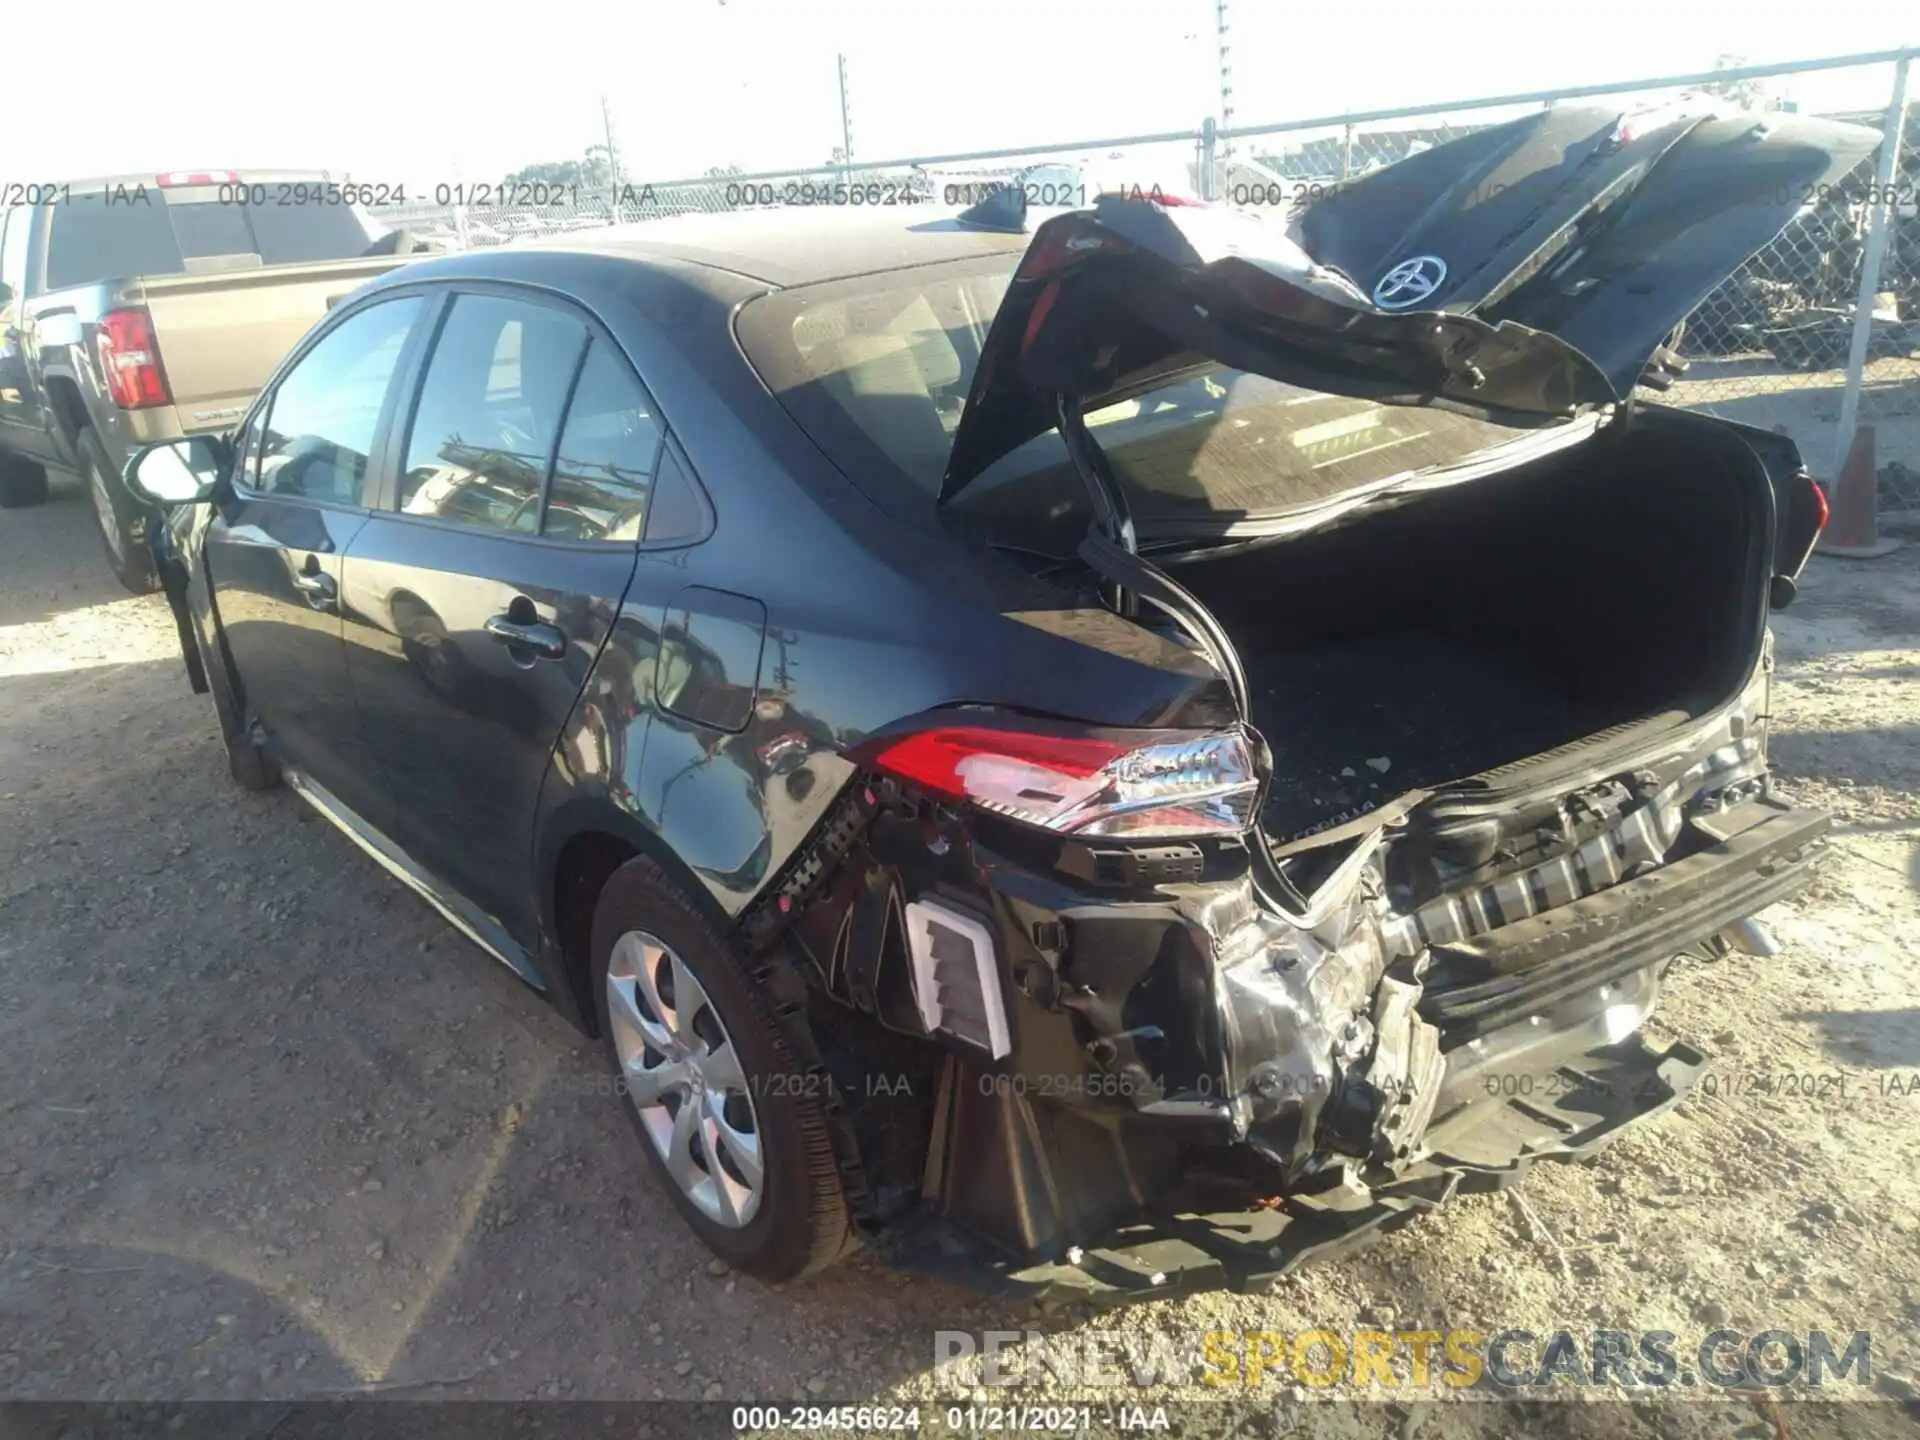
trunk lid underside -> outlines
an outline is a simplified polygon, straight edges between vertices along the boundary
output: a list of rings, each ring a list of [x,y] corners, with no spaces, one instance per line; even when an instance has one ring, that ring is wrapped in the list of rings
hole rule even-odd
[[[1213,362],[1320,391],[1392,403],[1438,405],[1516,425],[1547,424],[1624,399],[1666,336],[1714,287],[1788,223],[1809,188],[1844,176],[1879,142],[1876,130],[1778,114],[1633,118],[1607,107],[1558,107],[1439,146],[1347,185],[1284,228],[1239,212],[1112,197],[1040,225],[990,326],[939,492],[949,501],[999,458],[1055,425],[1061,396],[1084,410],[1139,394]]]

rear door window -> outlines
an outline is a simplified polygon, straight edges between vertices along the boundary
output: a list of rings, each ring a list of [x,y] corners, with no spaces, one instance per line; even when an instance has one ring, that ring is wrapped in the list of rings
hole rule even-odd
[[[399,512],[501,531],[537,532],[544,483],[567,396],[589,335],[583,323],[552,307],[493,295],[461,294],[455,299],[434,347],[411,422],[398,499]]]
[[[649,506],[664,435],[653,401],[619,356],[603,340],[592,343],[569,409],[545,512],[545,535],[572,540],[638,541],[646,534]]]

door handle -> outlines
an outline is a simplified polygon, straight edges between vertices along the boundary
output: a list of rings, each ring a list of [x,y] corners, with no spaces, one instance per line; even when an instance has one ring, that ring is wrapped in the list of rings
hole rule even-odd
[[[337,596],[337,585],[333,578],[319,569],[317,558],[310,555],[303,568],[292,576],[294,586],[314,608],[327,608],[333,604]]]
[[[567,649],[567,637],[557,626],[540,622],[520,622],[503,613],[490,618],[484,624],[485,632],[508,647],[520,647],[530,651],[538,658],[553,660],[564,659]]]

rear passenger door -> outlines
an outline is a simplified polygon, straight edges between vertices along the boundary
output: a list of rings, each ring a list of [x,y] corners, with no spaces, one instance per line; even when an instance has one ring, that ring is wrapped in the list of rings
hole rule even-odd
[[[391,491],[353,543],[344,586],[351,615],[347,660],[366,724],[396,798],[398,840],[413,861],[526,951],[537,945],[536,899],[530,879],[535,807],[552,750],[618,612],[634,569],[664,435],[652,401],[612,340],[572,307],[529,292],[503,286],[464,288],[444,296],[406,423],[395,425]]]

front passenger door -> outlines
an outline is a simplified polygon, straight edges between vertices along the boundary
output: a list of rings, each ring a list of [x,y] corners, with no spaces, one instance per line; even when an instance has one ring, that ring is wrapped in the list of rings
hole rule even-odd
[[[342,556],[366,523],[370,460],[385,421],[406,340],[426,305],[418,295],[381,301],[354,311],[311,344],[257,408],[245,432],[232,483],[218,499],[205,541],[207,565],[224,635],[238,675],[244,718],[263,727],[283,764],[321,787],[378,829],[391,834],[392,802],[377,760],[364,737],[342,653]]]

